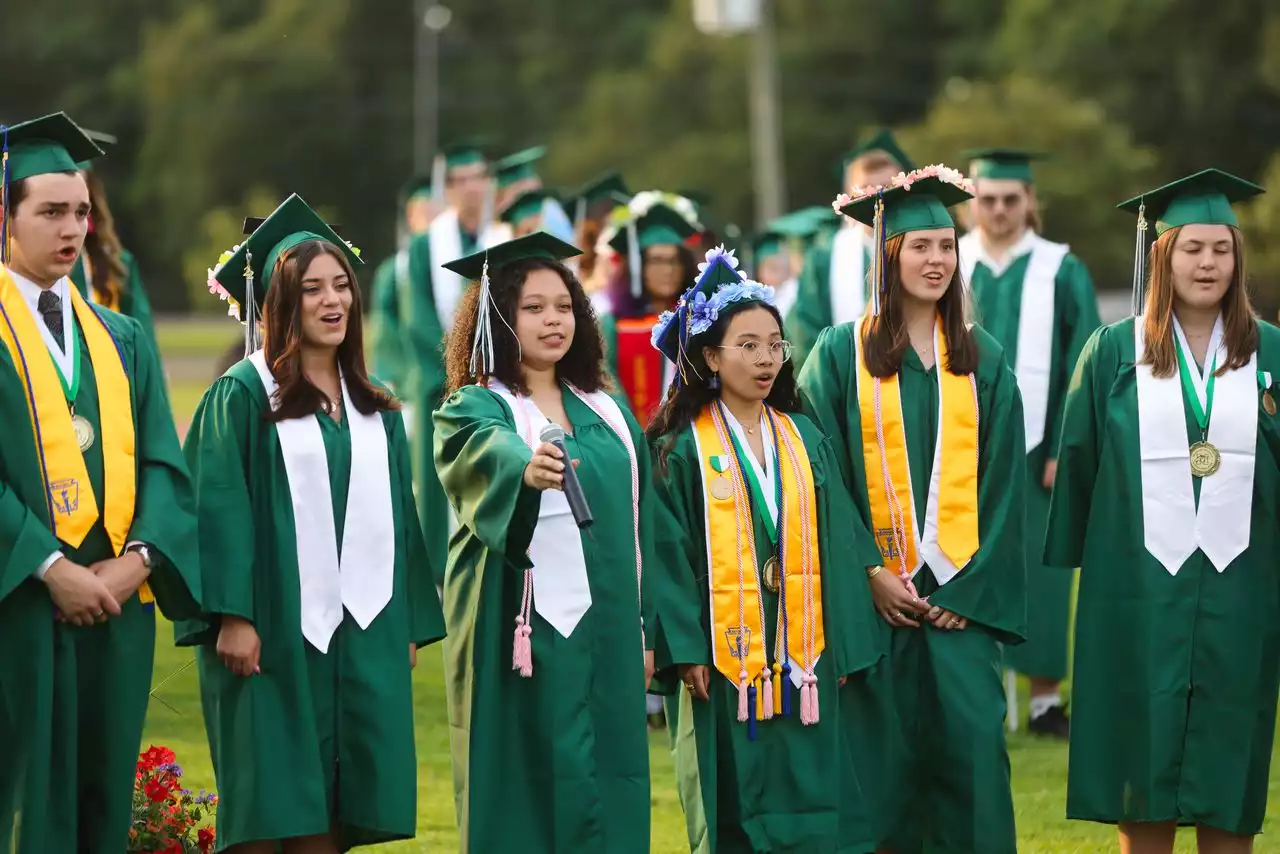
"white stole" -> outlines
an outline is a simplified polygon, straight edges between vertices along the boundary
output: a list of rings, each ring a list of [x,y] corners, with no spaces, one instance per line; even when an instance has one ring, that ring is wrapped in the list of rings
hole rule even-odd
[[[1144,350],[1144,324],[1142,316],[1134,318],[1136,390],[1138,412],[1141,485],[1145,549],[1173,576],[1198,548],[1203,551],[1218,572],[1222,572],[1249,544],[1257,432],[1256,352],[1245,366],[1217,377],[1207,440],[1221,452],[1220,469],[1202,480],[1198,509],[1195,501],[1181,379],[1177,370],[1171,377],[1155,378],[1150,365],[1142,364]],[[1175,317],[1175,346],[1181,347],[1203,406],[1210,367],[1223,365],[1227,355],[1219,316],[1207,353],[1205,371],[1198,370]]]
[[[304,637],[319,651],[326,654],[331,639],[343,618],[344,607],[365,630],[391,600],[394,583],[395,549],[395,520],[392,502],[387,438],[380,413],[362,415],[354,407],[344,378],[343,397],[350,433],[352,457],[342,548],[339,556],[328,467],[321,429],[315,415],[285,420],[275,424],[292,502],[300,585],[301,624]],[[261,349],[248,357],[258,372],[274,411],[277,385]]]
[[[776,288],[775,293],[775,306],[780,314],[785,320],[796,303],[798,295],[798,278],[793,276]]]
[[[837,231],[833,237],[829,273],[832,326],[856,320],[862,316],[866,307],[867,273],[864,256],[864,248],[869,240],[860,227],[847,226]]]
[[[441,266],[462,257],[462,239],[456,209],[450,207],[436,217],[428,230],[428,236],[431,260],[431,282],[437,314],[443,332],[447,335],[451,330],[455,312],[467,283],[461,276]],[[509,238],[509,231],[505,236],[500,229],[491,224],[485,227],[479,237],[479,247],[488,249]]]
[[[527,553],[533,565],[533,606],[535,611],[563,637],[568,638],[591,606],[592,600],[580,531],[574,519],[565,494],[561,489],[542,490],[539,518]],[[632,465],[633,525],[636,542],[637,576],[642,570],[639,542],[638,463],[635,449],[619,405],[605,392],[585,393],[569,385],[571,390],[609,426],[624,445]],[[490,380],[489,388],[505,402],[516,422],[518,434],[532,451],[541,444],[540,431],[549,421],[529,398],[517,395],[498,380]]]
[[[1019,250],[1028,243],[1031,255],[1023,279],[1014,370],[1022,400],[1027,454],[1032,453],[1043,442],[1046,430],[1054,343],[1056,276],[1069,250],[1068,245],[1051,242],[1028,230],[1023,243],[1011,250],[1007,263],[999,271],[987,260],[977,230],[966,234],[959,242],[962,279],[970,289],[978,261],[982,259],[993,275],[998,277],[1023,253]]]

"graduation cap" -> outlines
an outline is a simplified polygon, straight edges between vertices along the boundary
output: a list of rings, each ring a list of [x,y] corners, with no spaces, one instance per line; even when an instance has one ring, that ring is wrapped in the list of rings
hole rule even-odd
[[[869,153],[876,151],[882,152],[891,158],[905,172],[913,171],[914,167],[909,157],[897,142],[892,132],[886,128],[881,128],[862,140],[845,154],[841,166],[842,173],[847,170],[849,165],[859,158]]]
[[[884,279],[883,270],[884,244],[890,238],[912,231],[951,227],[956,226],[947,208],[973,197],[971,185],[959,171],[939,164],[911,172],[887,187],[854,199],[842,194],[835,202],[840,212],[872,227],[874,235],[873,267],[872,314],[878,314]]]
[[[541,215],[547,199],[556,200],[554,192],[544,189],[538,189],[524,192],[519,196],[502,212],[500,219],[504,222],[513,225],[524,219]]]
[[[535,167],[536,163],[544,157],[547,151],[546,146],[537,146],[514,153],[498,161],[495,165],[495,174],[497,182],[499,188],[505,188],[521,181],[538,177]]]
[[[697,233],[697,229],[680,213],[668,205],[658,202],[651,205],[648,210],[638,217],[632,216],[608,243],[618,253],[627,257],[632,296],[639,298],[643,294],[642,251],[652,246],[665,245],[683,246],[688,238]]]
[[[244,232],[249,236],[214,272],[213,277],[229,298],[241,306],[242,316],[246,325],[246,355],[257,350],[257,316],[270,284],[270,275],[279,259],[284,253],[309,240],[322,240],[339,248],[353,267],[360,267],[363,263],[355,249],[343,241],[334,227],[328,224],[297,194],[293,194],[266,218],[249,217],[244,221]]]
[[[433,195],[434,175],[415,175],[401,185],[398,195],[402,207],[414,199],[431,197]]]
[[[83,129],[84,133],[106,154],[118,144],[117,136],[97,131],[87,129]],[[88,171],[92,169],[92,160],[86,160],[77,163],[77,168],[83,171]]]
[[[470,137],[457,140],[448,145],[440,152],[447,169],[451,169],[481,163],[487,163],[488,159],[485,152],[488,145],[488,140],[480,137]]]
[[[1145,232],[1150,221],[1155,220],[1155,232],[1158,237],[1173,228],[1193,224],[1225,225],[1238,228],[1238,222],[1232,205],[1265,192],[1264,188],[1221,170],[1211,168],[1182,178],[1121,203],[1117,208],[1136,214],[1138,218],[1135,257],[1133,291],[1133,309],[1135,315],[1141,315],[1147,249]]]
[[[444,264],[443,267],[470,281],[477,281],[480,288],[469,369],[472,377],[481,382],[493,374],[494,357],[492,317],[499,312],[490,289],[491,270],[495,272],[514,262],[530,259],[544,259],[560,262],[582,254],[580,249],[544,231],[537,232],[505,242]]]
[[[575,226],[586,219],[590,211],[603,203],[610,207],[628,204],[632,195],[621,174],[616,171],[609,171],[597,176],[564,199],[565,208],[572,213]]]
[[[78,163],[90,160],[104,154],[93,140],[62,111],[11,126],[0,126],[0,196],[3,200],[0,210],[0,264],[7,264],[9,260],[9,226],[8,196],[10,183],[43,174],[78,171]]]
[[[970,161],[970,176],[974,179],[995,179],[1016,180],[1028,185],[1034,183],[1031,165],[1033,161],[1045,159],[1048,155],[1039,152],[1008,148],[983,148],[966,151],[963,156]]]

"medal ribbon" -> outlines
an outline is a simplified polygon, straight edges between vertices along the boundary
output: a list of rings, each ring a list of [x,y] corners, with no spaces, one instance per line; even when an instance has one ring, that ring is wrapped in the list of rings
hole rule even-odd
[[[1206,356],[1208,364],[1207,369],[1203,374],[1191,370],[1190,346],[1180,325],[1175,319],[1175,328],[1178,347],[1176,351],[1180,377],[1185,399],[1188,401],[1201,432],[1202,439],[1207,436],[1213,403],[1216,378],[1215,373],[1218,357],[1218,345],[1221,339],[1221,318],[1215,325]]]
[[[6,347],[26,394],[35,445],[40,458],[46,516],[55,537],[72,548],[79,547],[102,515],[95,496],[64,397],[71,391],[55,366],[29,308],[6,270],[0,267],[0,342]],[[122,354],[100,317],[74,287],[68,289],[76,318],[93,363],[99,401],[105,487],[105,527],[116,555],[122,552],[133,521],[136,493],[136,444],[129,382]],[[76,341],[77,330],[70,327],[64,334]],[[78,388],[79,369],[72,383]]]
[[[764,491],[748,458],[746,450],[741,445],[735,431],[730,430],[730,437],[738,462],[738,467],[747,483],[749,489],[751,502],[759,508],[771,544],[776,549],[778,542],[778,526],[769,510]],[[775,505],[781,514],[782,500],[782,490],[780,472],[779,450],[777,446],[776,432],[773,437],[774,443],[774,452],[773,456],[774,468],[772,481],[775,488]]]

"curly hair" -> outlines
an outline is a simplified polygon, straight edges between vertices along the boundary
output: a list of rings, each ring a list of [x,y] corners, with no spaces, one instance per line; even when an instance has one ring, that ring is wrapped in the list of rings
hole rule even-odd
[[[683,382],[677,377],[646,430],[648,440],[657,446],[659,472],[665,474],[667,457],[679,434],[694,421],[706,406],[719,397],[719,389],[711,389],[705,381],[712,375],[703,355],[703,348],[719,346],[723,341],[733,317],[745,311],[759,309],[767,310],[777,322],[780,335],[785,339],[785,329],[781,315],[775,307],[761,302],[752,301],[734,304],[719,313],[716,321],[704,332],[691,338],[686,346],[686,356],[692,365],[686,365],[688,382]],[[784,362],[765,401],[773,409],[788,413],[799,412],[801,405],[793,362]]]
[[[522,368],[519,343],[513,336],[520,297],[527,277],[536,270],[550,270],[559,276],[569,291],[576,328],[571,343],[557,366],[557,377],[586,392],[596,392],[610,387],[604,367],[604,345],[595,312],[581,283],[565,265],[549,259],[534,258],[512,262],[491,272],[490,291],[493,303],[488,308],[493,335],[494,362],[492,376],[518,394],[527,395],[529,391]],[[484,384],[488,378],[472,374],[471,355],[477,320],[480,287],[472,286],[467,288],[458,306],[452,331],[447,335],[445,345],[445,363],[448,394],[466,385]]]

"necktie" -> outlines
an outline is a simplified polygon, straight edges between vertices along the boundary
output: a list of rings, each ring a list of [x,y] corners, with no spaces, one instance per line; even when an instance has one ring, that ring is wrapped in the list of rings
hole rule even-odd
[[[61,349],[65,352],[64,330],[62,308],[62,302],[59,296],[51,290],[43,290],[39,296],[37,308],[46,325]]]

